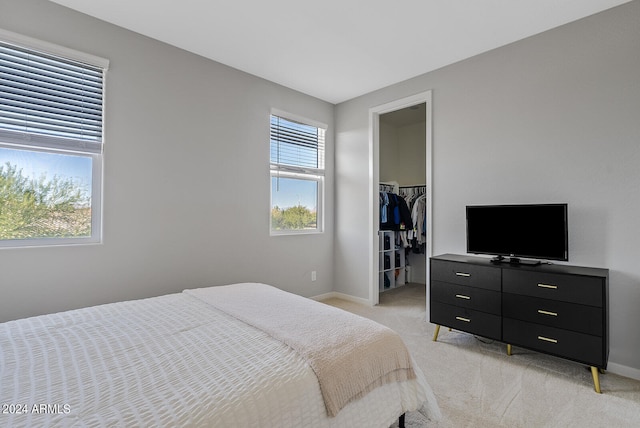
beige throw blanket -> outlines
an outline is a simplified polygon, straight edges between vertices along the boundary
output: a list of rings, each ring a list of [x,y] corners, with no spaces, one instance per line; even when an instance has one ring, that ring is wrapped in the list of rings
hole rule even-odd
[[[410,356],[401,338],[389,328],[364,318],[336,308],[262,284],[244,283],[183,291],[253,326],[262,330],[296,350],[309,364],[317,376],[328,415],[335,416],[346,404],[363,396],[368,392],[383,384],[415,378]]]

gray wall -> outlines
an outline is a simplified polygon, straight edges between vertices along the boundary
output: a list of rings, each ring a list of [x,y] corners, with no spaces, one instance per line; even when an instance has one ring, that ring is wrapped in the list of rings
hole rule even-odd
[[[106,117],[104,163],[104,244],[75,247],[0,249],[0,322],[26,316],[115,301],[159,295],[190,288],[246,281],[265,282],[307,297],[332,291],[333,205],[333,105],[321,101],[43,0],[0,0],[0,28],[110,59],[106,88]],[[269,114],[272,107],[328,124],[325,234],[310,236],[269,236]],[[311,270],[317,270],[317,282],[311,282]]]
[[[640,267],[638,262],[640,194],[640,2],[636,1],[492,51],[338,105],[336,109],[336,236],[335,247],[336,291],[368,299],[368,253],[366,245],[370,231],[367,227],[369,182],[369,108],[428,90],[433,90],[433,253],[466,253],[464,208],[467,204],[565,202],[569,204],[570,264],[610,268],[611,369],[640,378]]]
[[[426,148],[426,130],[424,121],[399,126],[385,122],[381,118],[380,125],[379,149],[380,153],[379,178],[380,182],[395,181],[401,186],[425,184],[426,180],[426,168],[425,164]]]
[[[368,108],[432,88],[434,105],[434,189],[434,253],[464,253],[464,206],[471,203],[568,202],[570,207],[570,263],[610,268],[611,363],[640,374],[640,310],[640,266],[636,259],[640,231],[636,218],[640,208],[640,122],[637,115],[640,110],[640,2],[633,2],[333,107],[329,104],[94,19],[43,0],[0,0],[0,28],[107,58],[111,61],[107,84],[104,198],[104,244],[86,247],[0,249],[0,321],[112,301],[159,295],[188,288],[244,281],[267,282],[305,296],[336,291],[367,299],[368,291],[369,140]],[[327,123],[326,234],[271,238],[268,234],[268,113],[273,107]],[[334,113],[336,120],[335,175],[333,143]],[[310,281],[310,270],[318,270],[318,282]]]

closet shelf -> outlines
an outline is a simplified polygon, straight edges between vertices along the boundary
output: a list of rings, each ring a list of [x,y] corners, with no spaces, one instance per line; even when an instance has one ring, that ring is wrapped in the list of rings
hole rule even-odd
[[[383,230],[378,232],[379,236],[379,293],[406,284],[406,271],[404,249],[397,244],[397,233],[389,230]]]

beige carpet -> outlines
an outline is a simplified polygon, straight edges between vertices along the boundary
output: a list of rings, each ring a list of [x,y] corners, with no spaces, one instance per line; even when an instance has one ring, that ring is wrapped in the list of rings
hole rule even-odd
[[[434,326],[426,321],[424,285],[412,284],[405,287],[382,293],[379,306],[371,307],[339,299],[329,299],[324,302],[382,323],[400,334],[425,374],[438,400],[443,419],[435,423],[429,422],[417,412],[407,416],[407,427],[510,427],[640,427],[640,382],[609,373],[600,375],[602,394],[594,393],[591,372],[582,365],[515,347],[511,357],[507,356],[505,344],[442,328],[437,342],[432,341]]]

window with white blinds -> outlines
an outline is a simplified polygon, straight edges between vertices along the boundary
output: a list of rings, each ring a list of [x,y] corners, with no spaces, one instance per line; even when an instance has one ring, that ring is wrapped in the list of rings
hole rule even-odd
[[[99,64],[82,61],[84,54],[69,49],[2,31],[0,35],[0,199],[4,200],[0,213],[0,246],[20,246],[99,242],[101,229],[101,206],[103,127],[103,87],[107,61],[100,59]]]
[[[271,234],[322,232],[322,208],[324,175],[325,127],[311,124],[272,114],[270,118],[270,158],[271,180]]]
[[[293,166],[295,170],[302,170],[312,172],[316,172],[324,170],[324,137],[325,129],[289,120],[275,115],[271,115],[271,163],[274,168],[281,169],[292,169],[287,167]]]
[[[0,71],[2,78],[0,85],[0,136],[4,141],[22,144],[26,141],[48,147],[76,150],[84,152],[99,153],[102,147],[103,79],[103,69],[9,44],[0,42]]]

